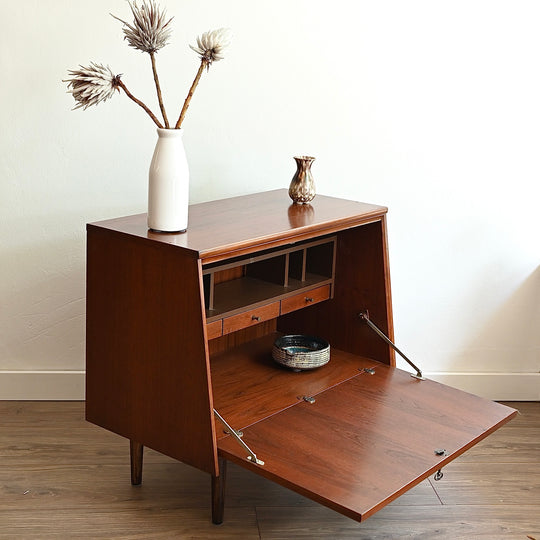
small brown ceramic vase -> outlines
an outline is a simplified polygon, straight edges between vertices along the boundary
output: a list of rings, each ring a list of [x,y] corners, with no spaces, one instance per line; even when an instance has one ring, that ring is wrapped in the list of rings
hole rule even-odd
[[[305,204],[310,202],[315,196],[315,186],[311,170],[311,165],[315,159],[314,157],[304,156],[298,156],[293,158],[296,160],[297,170],[293,178],[289,187],[289,195],[295,204]]]

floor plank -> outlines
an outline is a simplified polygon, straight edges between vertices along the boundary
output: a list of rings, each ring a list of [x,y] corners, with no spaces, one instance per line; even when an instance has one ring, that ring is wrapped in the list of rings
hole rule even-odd
[[[233,464],[229,466],[224,525],[215,527],[210,521],[210,483],[208,475],[151,450],[145,450],[143,485],[134,487],[130,485],[129,446],[126,440],[86,422],[84,418],[84,402],[0,402],[0,460],[0,539],[31,539],[112,538],[116,539],[213,538],[268,539],[321,538],[390,539],[487,539],[491,540],[540,538],[540,403],[508,403],[522,412],[519,416],[445,468],[442,481],[426,480],[363,523],[357,523]]]
[[[527,540],[527,535],[537,539],[540,538],[540,529],[538,517],[538,506],[526,507],[518,514],[510,509],[489,507],[445,506],[424,507],[420,506],[406,507],[391,504],[363,523],[357,523],[326,508],[302,508],[292,511],[287,508],[257,508],[257,516],[262,538],[266,540],[319,539],[347,539],[364,540],[395,539],[456,540]]]
[[[44,510],[28,511],[0,511],[1,537],[7,539],[29,539],[33,538],[46,539],[98,538],[115,539],[183,539],[187,538],[208,539],[238,539],[255,540],[260,538],[254,508],[238,508],[227,512],[227,521],[218,527],[209,522],[207,509],[178,508],[164,509],[141,509],[137,506],[121,510],[103,507],[89,508],[84,511],[57,510],[53,513]]]
[[[540,466],[523,466],[522,464],[506,463],[464,463],[457,461],[446,466],[443,471],[444,475],[443,479],[437,482],[431,481],[443,504],[448,505],[538,505],[538,518],[540,522]]]

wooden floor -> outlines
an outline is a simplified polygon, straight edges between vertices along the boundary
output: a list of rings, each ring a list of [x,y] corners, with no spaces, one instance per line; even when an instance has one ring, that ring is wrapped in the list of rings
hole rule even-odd
[[[0,402],[0,539],[87,538],[161,539],[166,538],[307,539],[480,539],[540,539],[540,403],[510,403],[522,414],[445,468],[442,481],[426,480],[365,522],[360,524],[230,464],[226,494],[225,523],[220,526],[212,525],[210,518],[210,481],[207,475],[152,451],[146,451],[142,486],[132,487],[130,483],[129,446],[126,440],[84,421],[84,404],[79,402]]]

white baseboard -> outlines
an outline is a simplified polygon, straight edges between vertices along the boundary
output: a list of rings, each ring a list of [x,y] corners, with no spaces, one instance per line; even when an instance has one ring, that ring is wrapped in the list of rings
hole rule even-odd
[[[426,372],[422,374],[427,378],[488,399],[499,401],[540,401],[540,373],[474,373],[458,372],[454,373],[444,372]]]
[[[0,400],[85,400],[85,371],[0,371]],[[540,401],[540,373],[469,373],[425,372],[426,378],[493,400],[506,401]]]
[[[0,400],[33,400],[56,401],[85,400],[85,371],[4,371],[0,370]]]

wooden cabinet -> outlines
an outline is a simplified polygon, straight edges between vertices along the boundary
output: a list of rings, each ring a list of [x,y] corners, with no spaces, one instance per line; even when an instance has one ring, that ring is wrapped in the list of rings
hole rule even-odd
[[[367,310],[372,321],[393,340],[392,312],[386,230],[386,208],[318,195],[310,206],[291,205],[285,189],[190,206],[189,229],[185,234],[160,234],[148,232],[143,214],[88,225],[87,302],[87,419],[131,440],[132,483],[141,482],[143,446],[148,446],[211,474],[214,523],[222,522],[226,461],[234,462],[357,520],[363,520],[497,429],[515,414],[515,410],[428,380],[419,380],[396,368],[393,350],[358,317]],[[331,345],[331,362],[319,369],[297,373],[277,365],[271,358],[272,343],[282,334],[308,334],[326,339]],[[221,420],[243,435],[240,443]]]

